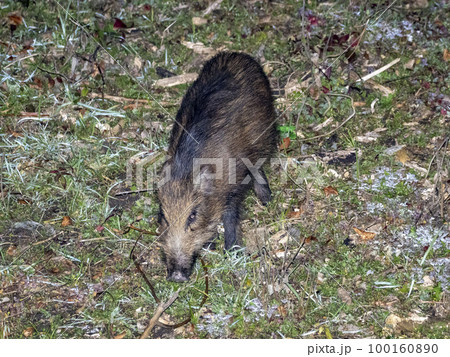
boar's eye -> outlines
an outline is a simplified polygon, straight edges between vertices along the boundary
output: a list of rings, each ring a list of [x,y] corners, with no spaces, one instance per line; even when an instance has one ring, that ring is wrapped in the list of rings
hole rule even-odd
[[[188,218],[187,223],[186,221],[188,227],[190,225],[196,220],[197,216],[197,209],[195,208],[191,213]]]

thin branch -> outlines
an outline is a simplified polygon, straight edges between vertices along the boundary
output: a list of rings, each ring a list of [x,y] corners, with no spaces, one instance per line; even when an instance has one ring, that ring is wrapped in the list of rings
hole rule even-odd
[[[435,152],[428,166],[427,172],[425,176],[425,180],[428,176],[431,168],[431,166],[438,153],[441,149],[446,143],[449,139],[449,137],[446,137],[441,143]]]
[[[310,138],[300,139],[300,141],[309,141],[324,137],[330,136],[333,133],[339,129],[344,125],[352,118],[355,116],[356,112],[353,99],[352,97],[344,94],[333,93],[329,93],[326,95],[339,96],[340,96],[348,98],[351,100],[352,110],[353,110],[352,114],[348,117],[340,124],[335,128],[327,133],[320,135],[315,136]]]
[[[172,305],[174,301],[178,298],[179,290],[173,294],[167,302],[163,303],[161,302],[158,306],[146,329],[145,329],[143,333],[140,337],[140,339],[147,339],[150,334],[152,330],[158,321],[158,320],[163,312]]]

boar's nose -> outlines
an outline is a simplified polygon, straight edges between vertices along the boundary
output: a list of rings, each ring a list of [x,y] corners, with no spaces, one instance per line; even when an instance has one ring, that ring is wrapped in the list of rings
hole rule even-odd
[[[173,273],[168,276],[167,280],[172,281],[179,283],[186,282],[189,280],[189,277],[181,271],[174,271]]]

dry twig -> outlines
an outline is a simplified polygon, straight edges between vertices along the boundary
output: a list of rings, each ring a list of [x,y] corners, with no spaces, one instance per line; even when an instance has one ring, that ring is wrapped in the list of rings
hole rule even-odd
[[[144,331],[140,338],[141,339],[147,339],[150,334],[150,333],[158,321],[159,318],[164,311],[172,305],[174,301],[178,298],[179,290],[173,294],[169,299],[167,302],[163,303],[161,302],[158,306],[146,329]]]
[[[146,282],[154,299],[159,304],[155,313],[150,322],[148,326],[140,338],[142,339],[147,338],[154,326],[157,324],[161,326],[170,328],[174,329],[183,326],[191,321],[191,316],[188,317],[184,320],[179,323],[175,324],[168,324],[160,322],[158,320],[161,314],[175,301],[178,296],[179,290],[165,303],[160,302],[159,298],[157,296],[153,286],[142,270],[134,254],[134,250],[138,241],[137,239],[135,245],[130,253],[130,257],[133,261],[135,266],[142,276]],[[209,290],[208,272],[204,260],[200,259],[205,275],[205,288],[204,295],[200,304],[200,308],[203,306],[207,299]]]
[[[348,117],[341,123],[335,128],[327,133],[320,135],[315,136],[310,138],[300,139],[302,141],[309,141],[324,137],[327,137],[339,129],[344,125],[352,118],[355,116],[356,112],[353,99],[352,97],[344,94],[333,93],[329,93],[326,95],[339,96],[340,96],[348,98],[351,100],[351,104],[352,108],[353,111],[349,117]]]
[[[195,73],[186,73],[184,74],[167,78],[160,79],[154,82],[155,87],[156,86],[165,87],[170,87],[195,81],[199,74]]]

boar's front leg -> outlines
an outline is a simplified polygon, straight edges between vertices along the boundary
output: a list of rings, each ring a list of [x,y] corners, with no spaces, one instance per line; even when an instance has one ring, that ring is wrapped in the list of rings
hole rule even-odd
[[[236,194],[238,195],[234,195],[228,199],[226,204],[225,209],[223,216],[224,231],[225,241],[225,249],[230,250],[234,246],[239,244],[240,232],[240,207],[242,203],[243,199],[243,195]]]
[[[266,206],[269,202],[271,199],[271,192],[267,178],[263,170],[259,168],[258,172],[259,176],[258,178],[253,177],[254,192],[263,205]]]

